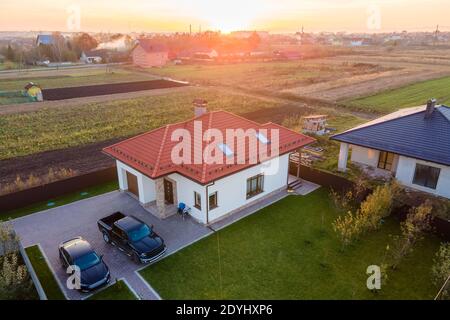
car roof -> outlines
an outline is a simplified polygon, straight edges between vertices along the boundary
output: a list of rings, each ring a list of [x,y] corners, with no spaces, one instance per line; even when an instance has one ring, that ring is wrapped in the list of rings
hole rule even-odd
[[[94,251],[89,243],[85,240],[81,238],[76,238],[71,240],[70,240],[62,244],[63,247],[72,258],[75,259],[86,254]]]
[[[137,218],[131,216],[127,216],[115,222],[117,226],[121,229],[126,232],[130,231],[144,224],[144,223],[137,219]]]

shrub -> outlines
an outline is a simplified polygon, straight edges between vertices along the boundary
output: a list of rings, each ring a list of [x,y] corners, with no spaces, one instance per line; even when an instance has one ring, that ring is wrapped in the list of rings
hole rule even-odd
[[[370,194],[364,202],[362,202],[358,213],[366,230],[374,230],[378,229],[383,219],[390,215],[392,208],[393,198],[390,184],[385,184],[385,185],[377,187],[372,194]]]
[[[33,285],[25,265],[22,262],[17,252],[10,253],[0,258],[0,299],[5,300],[19,300],[32,299],[34,296],[29,294],[33,289]]]
[[[450,243],[442,243],[438,251],[434,260],[434,264],[432,268],[432,275],[434,284],[440,289],[443,288],[440,294],[440,298],[449,299],[450,297],[450,285],[447,281],[447,286],[443,287],[446,282],[450,276]]]
[[[406,220],[401,223],[401,236],[395,238],[395,242],[392,251],[391,249],[392,263],[392,268],[395,269],[403,258],[408,254],[412,252],[416,243],[423,239],[424,234],[431,229],[431,213],[433,209],[431,202],[427,200],[418,207],[413,207],[408,214]]]
[[[349,211],[346,215],[340,216],[333,222],[333,230],[338,234],[343,246],[346,246],[352,243],[361,233],[361,222],[358,216]]]

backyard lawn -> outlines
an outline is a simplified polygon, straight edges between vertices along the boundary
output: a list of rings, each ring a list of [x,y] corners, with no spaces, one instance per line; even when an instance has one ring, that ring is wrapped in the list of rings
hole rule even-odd
[[[112,285],[96,293],[87,299],[89,300],[136,300],[137,298],[122,279]]]
[[[58,284],[43,255],[40,249],[37,245],[35,245],[25,249],[26,253],[28,256],[40,282],[49,301],[50,300],[65,300],[65,297]]]
[[[384,92],[371,96],[342,102],[352,108],[354,108],[381,113],[389,113],[397,110],[401,108],[417,106],[426,104],[426,101],[431,98],[436,98],[439,104],[446,104],[450,103],[450,93],[449,89],[450,85],[450,77],[447,77],[438,79],[431,80]]]
[[[307,196],[290,196],[180,251],[141,271],[141,274],[164,299],[432,299],[438,290],[431,284],[430,273],[431,265],[434,255],[438,248],[439,241],[432,237],[425,239],[415,250],[412,255],[405,259],[396,271],[390,271],[387,282],[379,293],[372,293],[366,287],[367,274],[366,270],[369,265],[379,265],[384,262],[387,244],[392,243],[392,235],[399,232],[398,222],[393,219],[388,219],[379,231],[365,236],[361,241],[343,251],[339,242],[331,226],[332,221],[339,215],[330,202],[326,189],[320,189]]]

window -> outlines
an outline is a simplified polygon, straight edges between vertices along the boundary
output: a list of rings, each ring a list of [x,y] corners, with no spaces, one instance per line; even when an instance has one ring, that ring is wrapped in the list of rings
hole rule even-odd
[[[378,164],[378,168],[390,171],[392,170],[394,159],[394,154],[389,152],[381,151],[380,154]]]
[[[416,164],[415,175],[414,173],[413,184],[414,184],[426,187],[433,189],[436,189],[441,169],[433,167],[420,164]]]
[[[247,179],[247,199],[248,199],[258,194],[263,192],[264,178],[264,176],[265,175],[261,174]]]
[[[217,192],[213,192],[215,193],[209,195],[209,208],[210,210],[214,209],[218,207],[218,201]]]
[[[194,207],[200,210],[201,210],[201,195],[199,193],[195,192],[194,193]]]

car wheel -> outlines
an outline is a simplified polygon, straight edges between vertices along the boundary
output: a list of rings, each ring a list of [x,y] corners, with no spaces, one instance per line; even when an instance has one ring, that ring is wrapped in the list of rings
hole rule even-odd
[[[132,254],[132,258],[133,262],[138,263],[136,264],[140,264],[141,261],[140,260],[139,256],[136,254]]]
[[[106,243],[110,243],[111,242],[109,236],[106,232],[103,232],[103,239]]]

